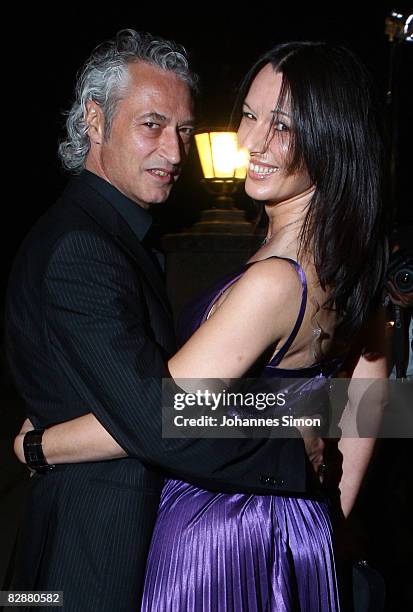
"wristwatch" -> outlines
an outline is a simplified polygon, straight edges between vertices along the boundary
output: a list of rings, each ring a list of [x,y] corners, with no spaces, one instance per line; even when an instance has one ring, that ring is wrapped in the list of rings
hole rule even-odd
[[[51,470],[56,466],[52,464],[48,464],[44,455],[42,447],[42,437],[45,430],[44,428],[42,429],[35,429],[27,432],[24,437],[23,444],[24,454],[27,466],[40,473],[46,473]]]

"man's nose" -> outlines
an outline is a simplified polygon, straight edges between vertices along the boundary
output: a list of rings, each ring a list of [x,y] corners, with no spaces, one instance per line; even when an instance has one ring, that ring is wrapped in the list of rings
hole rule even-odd
[[[182,143],[178,133],[174,128],[170,130],[165,130],[162,136],[161,149],[161,153],[166,160],[172,165],[177,165],[181,163],[183,154]]]

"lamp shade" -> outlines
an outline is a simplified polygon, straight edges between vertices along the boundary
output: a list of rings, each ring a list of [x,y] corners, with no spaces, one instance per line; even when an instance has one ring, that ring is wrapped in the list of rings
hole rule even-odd
[[[203,173],[205,179],[230,181],[236,179],[240,180],[245,179],[248,155],[246,151],[238,147],[237,136],[235,132],[223,131],[206,131],[195,135],[195,139]]]

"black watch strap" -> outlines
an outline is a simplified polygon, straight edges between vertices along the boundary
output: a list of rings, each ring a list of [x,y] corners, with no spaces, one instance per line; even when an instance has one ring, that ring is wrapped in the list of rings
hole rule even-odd
[[[44,455],[42,447],[42,437],[45,430],[44,428],[42,429],[36,429],[28,431],[24,436],[23,445],[24,452],[26,463],[30,468],[42,473],[49,471],[56,466],[48,464]]]

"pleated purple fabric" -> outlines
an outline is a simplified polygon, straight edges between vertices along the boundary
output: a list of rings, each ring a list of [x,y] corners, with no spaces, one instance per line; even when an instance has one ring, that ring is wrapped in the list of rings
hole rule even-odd
[[[326,502],[289,497],[215,493],[202,490],[178,480],[168,480],[163,491],[159,513],[148,560],[142,607],[142,612],[335,612],[339,610],[329,514]]]
[[[167,480],[164,487],[147,563],[141,612],[339,612],[339,606],[332,540],[332,533],[328,501],[284,496],[267,496],[217,493],[204,490],[179,480]],[[321,363],[301,370],[281,369],[278,365],[296,336],[304,315],[307,297],[307,285],[304,271],[296,261],[288,260],[296,269],[302,283],[302,299],[296,323],[287,341],[277,354],[263,369],[262,376],[278,378],[309,377],[329,377],[338,365],[337,360]],[[183,343],[206,318],[213,304],[223,291],[241,276],[248,263],[239,274],[228,276],[192,305],[187,312],[179,335]]]

